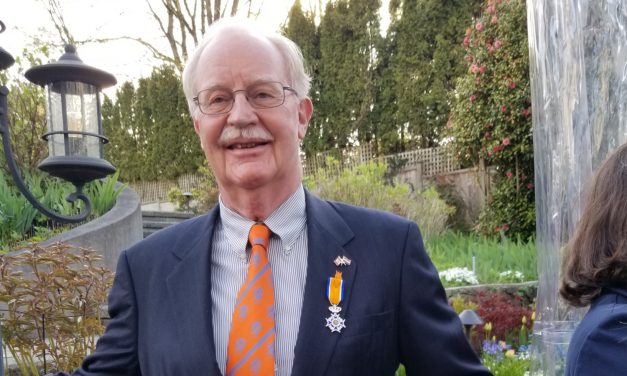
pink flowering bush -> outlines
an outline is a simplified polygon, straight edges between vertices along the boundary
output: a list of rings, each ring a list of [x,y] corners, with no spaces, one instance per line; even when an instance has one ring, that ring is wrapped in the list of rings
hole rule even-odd
[[[449,121],[446,130],[457,157],[465,165],[474,166],[484,161],[487,166],[494,166],[496,170],[492,195],[488,204],[480,216],[477,231],[487,235],[503,234],[509,236],[520,236],[526,239],[535,233],[535,219],[533,173],[533,156],[528,46],[526,24],[526,9],[524,0],[488,0],[484,6],[482,15],[467,29],[463,44],[466,50],[467,74],[459,79],[451,97],[452,107]]]

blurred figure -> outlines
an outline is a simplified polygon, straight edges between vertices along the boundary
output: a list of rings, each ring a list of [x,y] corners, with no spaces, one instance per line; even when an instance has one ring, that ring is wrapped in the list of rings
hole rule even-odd
[[[566,375],[619,375],[627,373],[627,288],[627,144],[624,144],[608,157],[599,169],[592,182],[583,213],[575,232],[567,247],[567,251],[562,267],[561,296],[572,305],[578,307],[590,306],[589,310],[575,331],[570,343],[567,358]]]

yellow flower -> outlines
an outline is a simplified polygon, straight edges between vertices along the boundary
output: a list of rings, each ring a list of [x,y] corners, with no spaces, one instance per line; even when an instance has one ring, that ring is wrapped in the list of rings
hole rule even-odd
[[[522,323],[523,325],[526,324],[527,318],[526,320],[526,316],[523,316],[522,319]]]
[[[493,323],[489,322],[484,325],[484,331],[488,333],[492,330],[492,324]]]
[[[531,319],[533,321],[535,321],[536,313],[534,312],[536,311],[532,312]]]
[[[508,358],[513,358],[515,355],[515,351],[514,349],[510,349],[505,352],[505,356]]]

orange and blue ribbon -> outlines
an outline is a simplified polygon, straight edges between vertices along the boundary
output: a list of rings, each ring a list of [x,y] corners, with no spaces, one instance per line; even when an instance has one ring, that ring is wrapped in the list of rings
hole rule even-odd
[[[344,294],[344,286],[342,278],[342,273],[337,270],[334,277],[329,277],[327,285],[327,296],[331,304],[335,306],[339,305],[343,298]]]

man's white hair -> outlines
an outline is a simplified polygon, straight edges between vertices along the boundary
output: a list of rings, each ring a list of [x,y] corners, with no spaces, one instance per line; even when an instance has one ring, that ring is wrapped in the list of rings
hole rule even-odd
[[[182,78],[184,91],[192,117],[195,117],[197,109],[193,99],[197,94],[200,89],[197,87],[196,76],[201,56],[204,50],[213,39],[221,33],[236,29],[250,32],[252,35],[261,36],[265,38],[279,51],[286,65],[289,80],[288,84],[296,91],[299,98],[302,99],[309,95],[310,85],[311,78],[305,69],[303,56],[299,47],[291,40],[275,31],[271,31],[259,24],[251,20],[247,19],[233,17],[220,19],[211,25],[194,51],[188,60],[184,69]],[[211,69],[211,67],[203,67],[203,69]]]

